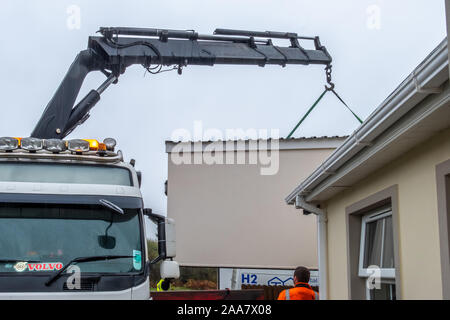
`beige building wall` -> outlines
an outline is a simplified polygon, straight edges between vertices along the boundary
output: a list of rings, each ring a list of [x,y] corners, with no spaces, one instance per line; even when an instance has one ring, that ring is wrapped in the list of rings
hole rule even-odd
[[[280,161],[279,170],[276,175],[260,175],[260,165],[224,165],[188,164],[176,165],[172,162],[169,153],[168,176],[168,217],[176,219],[177,245],[177,261],[186,266],[244,267],[251,268],[292,268],[301,265],[317,269],[317,250],[316,219],[314,215],[306,216],[292,206],[287,206],[284,201],[285,195],[329,156],[334,149],[280,150]]]
[[[365,178],[353,187],[336,195],[327,202],[328,224],[328,241],[329,299],[348,299],[347,259],[346,242],[346,225],[345,208],[350,205],[369,196],[394,185],[398,185],[399,246],[400,256],[400,283],[402,299],[442,299],[442,290],[439,233],[438,224],[436,179],[436,165],[450,159],[450,129],[446,129],[403,155],[388,165]]]

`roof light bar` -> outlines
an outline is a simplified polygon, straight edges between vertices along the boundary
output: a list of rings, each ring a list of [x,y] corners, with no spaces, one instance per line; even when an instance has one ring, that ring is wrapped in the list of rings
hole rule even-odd
[[[79,154],[91,151],[97,151],[97,154],[103,156],[107,154],[108,150],[113,152],[117,142],[111,138],[106,138],[102,144],[97,139],[73,139],[68,141],[60,139],[42,139],[31,137],[22,138],[10,137],[0,137],[0,151],[9,152],[19,149],[34,153],[38,151],[43,150],[56,154],[67,150]]]

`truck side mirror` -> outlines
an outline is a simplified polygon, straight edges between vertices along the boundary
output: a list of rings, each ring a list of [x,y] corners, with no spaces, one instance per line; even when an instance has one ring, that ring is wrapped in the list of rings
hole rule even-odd
[[[161,278],[166,279],[176,279],[180,277],[180,271],[179,264],[175,261],[168,260],[164,260],[161,264],[160,269],[160,274]]]
[[[161,260],[174,258],[176,255],[176,243],[175,224],[174,220],[158,214],[153,213],[151,209],[144,209],[144,214],[157,224],[158,236],[158,252],[159,256],[152,262],[152,264],[157,262]]]
[[[166,237],[165,245],[166,255],[165,253],[166,258],[175,258],[176,256],[176,238],[175,223],[174,219],[171,219],[167,218],[165,222],[165,239]]]

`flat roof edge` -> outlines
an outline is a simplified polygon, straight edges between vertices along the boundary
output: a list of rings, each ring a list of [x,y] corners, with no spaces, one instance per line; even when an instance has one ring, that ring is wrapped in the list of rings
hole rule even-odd
[[[308,138],[290,139],[269,139],[249,140],[207,141],[193,141],[181,142],[165,141],[166,153],[172,153],[175,146],[179,146],[185,152],[200,152],[198,151],[206,152],[210,149],[228,151],[244,151],[266,149],[292,150],[313,149],[335,149],[339,147],[348,136],[337,136],[333,137]],[[178,152],[181,150],[177,150],[174,152]]]

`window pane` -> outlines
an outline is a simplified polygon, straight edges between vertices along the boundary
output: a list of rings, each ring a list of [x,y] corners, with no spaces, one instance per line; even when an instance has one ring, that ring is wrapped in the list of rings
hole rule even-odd
[[[370,292],[370,300],[396,300],[395,289],[395,284],[383,283],[381,283],[381,288],[379,289],[371,289]]]
[[[384,242],[383,263],[382,268],[395,268],[394,259],[393,234],[392,220],[392,216],[390,216],[384,219],[386,220],[385,224],[385,237]]]
[[[371,265],[375,265],[380,266],[381,260],[382,232],[383,234],[383,219],[379,219],[381,220],[374,221],[366,224],[365,244],[364,253],[364,262],[363,267],[366,268]]]

